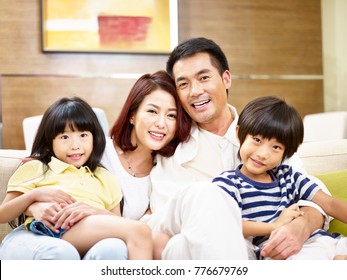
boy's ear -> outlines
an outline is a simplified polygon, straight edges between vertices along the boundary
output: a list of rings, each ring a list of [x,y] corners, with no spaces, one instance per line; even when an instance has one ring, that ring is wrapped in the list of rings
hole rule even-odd
[[[239,125],[237,125],[236,128],[236,137],[239,142],[240,142],[238,135],[239,129]]]

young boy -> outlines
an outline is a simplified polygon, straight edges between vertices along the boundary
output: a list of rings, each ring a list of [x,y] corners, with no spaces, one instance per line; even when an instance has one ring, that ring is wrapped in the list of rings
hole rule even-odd
[[[272,230],[294,219],[302,214],[296,204],[300,199],[313,201],[317,204],[328,214],[339,220],[347,223],[347,203],[332,197],[323,192],[319,186],[305,175],[295,171],[291,166],[286,165],[282,162],[293,155],[303,140],[304,130],[302,120],[298,112],[284,101],[275,97],[268,96],[256,99],[249,103],[240,114],[237,127],[237,133],[240,143],[240,147],[238,155],[242,163],[236,170],[226,171],[212,181],[226,191],[229,195],[235,199],[242,211],[243,225],[243,234],[247,239],[250,259],[261,258],[260,251],[262,247],[266,246],[266,242]],[[347,255],[347,238],[335,235],[331,235],[322,230],[316,230],[305,243],[301,251],[290,259],[332,259],[336,256]]]

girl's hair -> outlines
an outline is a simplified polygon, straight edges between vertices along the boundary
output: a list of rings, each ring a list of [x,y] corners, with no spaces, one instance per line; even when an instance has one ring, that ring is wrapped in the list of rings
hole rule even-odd
[[[174,137],[168,145],[157,151],[153,151],[153,154],[159,154],[163,156],[172,156],[179,143],[185,141],[189,138],[192,120],[184,110],[180,103],[174,82],[166,72],[161,70],[151,74],[145,74],[136,81],[128,96],[117,120],[110,131],[110,136],[123,151],[134,150],[138,147],[131,144],[131,133],[133,126],[130,122],[130,117],[136,112],[146,96],[150,94],[155,90],[160,89],[167,92],[174,98],[177,109],[176,130]]]
[[[55,156],[53,150],[53,139],[60,133],[64,132],[66,125],[68,125],[72,131],[90,131],[93,136],[93,150],[90,157],[85,165],[89,167],[91,171],[94,171],[96,167],[100,165],[101,158],[104,151],[106,142],[105,135],[96,115],[90,105],[79,97],[67,98],[66,97],[58,100],[49,107],[44,114],[35,137],[30,157],[37,159],[46,164],[50,162],[52,156]]]
[[[238,132],[238,136],[241,146],[249,133],[251,136],[260,135],[268,139],[275,138],[286,147],[283,157],[283,159],[291,157],[297,150],[300,145],[303,141],[304,131],[302,119],[297,110],[292,106],[286,103],[285,101],[273,96],[264,96],[256,99],[248,103],[242,111],[239,117],[238,123],[239,127]]]

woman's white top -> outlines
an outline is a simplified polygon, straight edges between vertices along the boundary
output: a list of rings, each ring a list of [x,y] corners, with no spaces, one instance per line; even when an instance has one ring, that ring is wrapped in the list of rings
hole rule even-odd
[[[150,176],[142,177],[134,177],[127,172],[122,165],[119,158],[117,153],[114,147],[112,139],[110,137],[106,137],[106,146],[104,154],[102,159],[101,164],[113,174],[117,177],[120,183],[124,199],[124,204],[122,216],[128,218],[137,220],[141,218],[149,207],[149,200],[151,189],[151,185]]]

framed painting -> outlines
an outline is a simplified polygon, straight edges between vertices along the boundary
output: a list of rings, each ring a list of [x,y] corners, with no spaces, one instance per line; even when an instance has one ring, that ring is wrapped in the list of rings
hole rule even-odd
[[[178,39],[178,25],[177,0],[146,0],[142,1],[134,0],[76,0],[72,1],[68,0],[41,0],[42,42],[42,46],[43,52],[99,52],[164,54],[168,53],[177,45]]]

